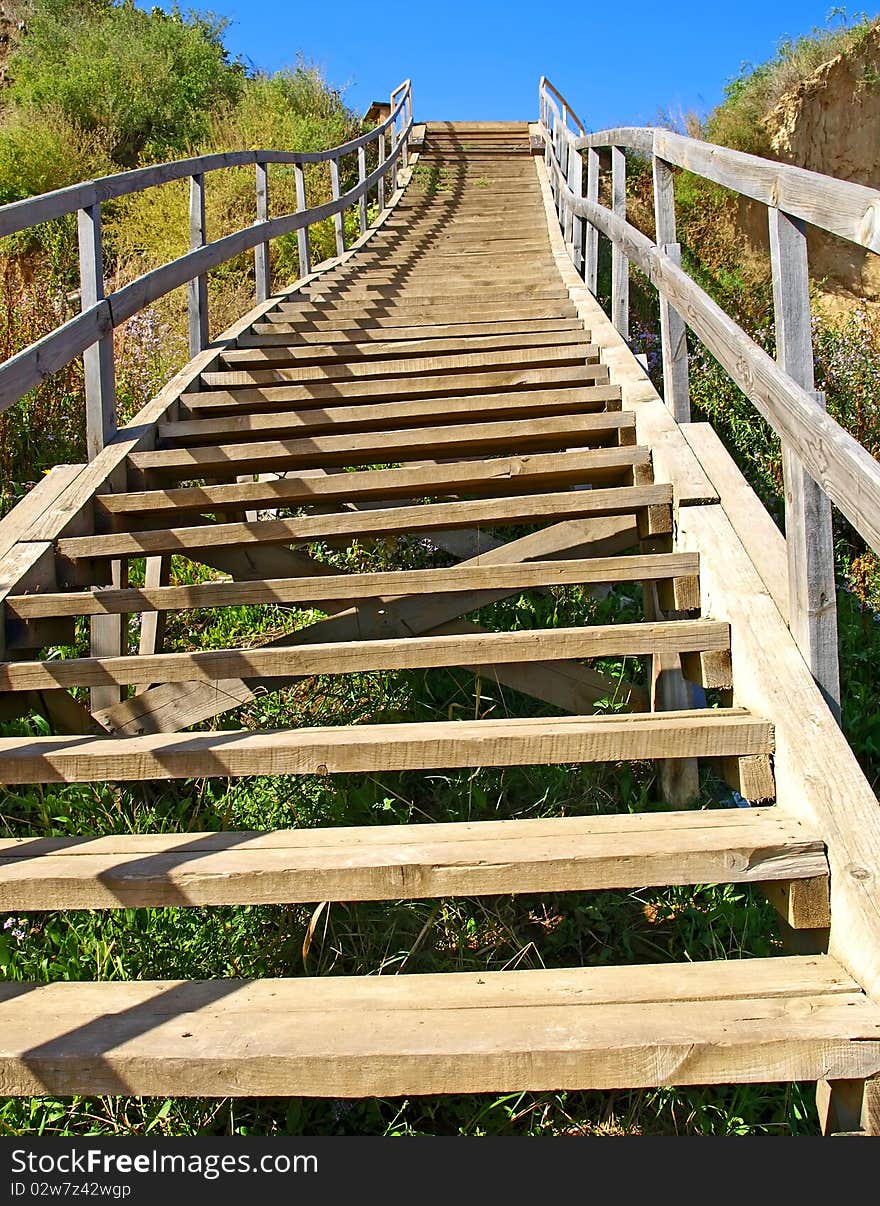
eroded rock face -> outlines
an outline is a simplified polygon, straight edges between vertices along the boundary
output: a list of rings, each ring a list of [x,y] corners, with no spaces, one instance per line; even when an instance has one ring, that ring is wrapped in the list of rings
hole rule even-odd
[[[764,122],[778,159],[823,173],[880,189],[880,28],[875,27],[858,46],[832,59],[781,98]],[[824,277],[832,293],[842,288],[873,300],[880,300],[880,257],[811,229],[809,238],[811,275],[820,282]],[[746,226],[753,228],[753,214]]]

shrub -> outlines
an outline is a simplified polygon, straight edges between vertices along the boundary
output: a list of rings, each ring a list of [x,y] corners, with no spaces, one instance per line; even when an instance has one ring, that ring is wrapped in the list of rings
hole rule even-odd
[[[181,151],[204,135],[207,116],[216,104],[233,102],[240,96],[245,79],[242,65],[230,62],[221,38],[227,23],[204,13],[183,14],[176,6],[167,14],[157,8],[146,14],[130,3],[116,3],[112,0],[37,0],[24,38],[10,57],[11,84],[6,97],[11,106],[31,110],[60,112],[70,124],[99,138],[110,147],[113,160],[120,166],[133,166],[141,155],[158,159]]]

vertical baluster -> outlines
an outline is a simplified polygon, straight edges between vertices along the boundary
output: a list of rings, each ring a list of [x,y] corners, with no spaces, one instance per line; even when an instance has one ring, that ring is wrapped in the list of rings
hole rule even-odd
[[[398,120],[395,116],[391,122],[390,129],[391,154],[393,155],[396,150],[398,141]],[[398,186],[398,159],[395,158],[391,168],[391,183],[392,193],[396,193]],[[395,99],[392,94],[391,103],[391,110],[393,114],[395,103]]]
[[[311,264],[308,233],[308,226],[304,226],[297,231],[299,266],[299,273],[300,277],[309,275],[311,271]],[[296,190],[297,212],[302,212],[306,210],[306,193],[304,167],[299,163],[295,163],[295,184]]]
[[[87,450],[89,459],[93,459],[116,434],[113,333],[108,309],[107,329],[98,341],[84,351]],[[85,311],[104,299],[102,236],[100,203],[78,211],[78,235],[80,266],[81,308]],[[90,651],[93,656],[117,656],[124,653],[124,618],[119,615],[90,617]],[[101,686],[90,689],[90,704],[92,711],[118,703],[123,696],[118,686]],[[121,560],[113,560],[110,567],[112,586],[123,586],[124,567]]]
[[[572,245],[572,261],[578,272],[583,273],[584,264],[583,249],[583,219],[574,213],[572,208],[570,215],[570,226],[569,239]],[[583,197],[583,161],[581,152],[574,147],[570,147],[569,155],[568,184],[577,198]]]
[[[804,658],[836,718],[840,719],[840,700],[833,534],[830,502],[822,489],[805,471],[795,452],[783,444],[786,544],[788,564],[790,628]],[[778,363],[805,390],[814,392],[813,360],[806,233],[802,222],[771,206],[768,211]],[[823,407],[825,395],[815,394]]]
[[[106,319],[107,329],[97,342],[86,349],[83,355],[85,385],[87,459],[92,460],[116,434],[116,411],[113,333],[108,309]],[[100,204],[96,203],[78,212],[78,232],[80,275],[81,309],[85,311],[104,299],[102,235]]]
[[[401,154],[401,166],[405,169],[408,165],[408,143],[409,137],[406,132],[411,116],[411,93],[409,87],[404,95],[404,106],[402,110],[403,142],[403,146]]]
[[[587,223],[585,266],[585,283],[595,296],[597,290],[598,256],[598,230],[593,224]],[[593,148],[589,148],[587,152],[587,200],[598,203],[599,179],[599,152]]]
[[[384,173],[379,177],[377,189],[377,200],[380,214],[385,209],[385,175]],[[379,164],[383,163],[386,157],[386,134],[384,131],[379,135],[378,144],[378,156]]]
[[[271,288],[269,256],[269,242],[257,244],[254,250],[256,299],[258,303],[264,302],[268,299]],[[256,223],[268,221],[268,164],[257,162],[255,166],[256,170]]]
[[[612,243],[611,315],[613,323],[625,340],[629,338],[629,262],[616,243]],[[618,147],[611,147],[612,173],[612,209],[614,214],[622,218],[626,219],[626,162],[623,150]]]
[[[341,211],[333,215],[336,251],[337,256],[343,255],[345,248],[344,216]],[[339,163],[338,156],[330,159],[331,194],[333,200],[338,200],[340,196],[340,186]]]
[[[207,277],[203,274],[193,278],[188,284],[188,311],[189,345],[190,356],[194,357],[207,347],[209,340]],[[204,174],[200,173],[190,177],[189,219],[190,235],[190,251],[203,247],[206,241],[205,190]]]
[[[368,200],[366,190],[360,195],[358,203],[359,223],[359,230],[362,237],[367,232],[367,218]],[[365,146],[361,145],[358,149],[358,176],[359,186],[362,187],[366,178],[366,151]],[[405,158],[405,145],[403,155]]]
[[[689,375],[685,324],[680,315],[660,294],[660,315],[664,397],[666,404],[678,422],[690,422]],[[679,265],[681,261],[680,247],[676,239],[676,223],[673,174],[670,165],[655,155],[653,161],[653,176],[656,240],[658,247]]]

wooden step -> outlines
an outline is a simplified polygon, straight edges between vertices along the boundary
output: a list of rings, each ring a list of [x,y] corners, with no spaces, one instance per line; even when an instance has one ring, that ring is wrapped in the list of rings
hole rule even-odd
[[[67,538],[57,541],[57,556],[69,561],[138,556],[163,552],[181,552],[235,545],[309,543],[324,539],[345,541],[349,539],[482,526],[496,527],[616,514],[632,514],[654,507],[671,507],[673,489],[667,484],[634,487],[616,487],[509,498],[395,506],[359,511],[242,523],[214,523],[185,528],[162,529]],[[195,476],[192,470],[182,473],[187,477]]]
[[[880,1011],[833,958],[822,955],[720,962],[549,970],[267,980],[11,983],[0,986],[0,1078],[7,1095],[134,1094],[153,1096],[246,1096],[389,1097],[417,1094],[577,1090],[720,1083],[865,1078],[880,1069]]]
[[[425,285],[409,288],[404,285],[387,285],[338,287],[317,282],[305,291],[307,297],[317,302],[340,301],[404,301],[408,304],[415,302],[441,302],[448,305],[468,304],[488,310],[496,300],[504,304],[509,302],[510,290],[502,285],[491,290],[481,287],[475,287],[466,282],[456,287],[455,281],[449,281],[430,289]],[[547,300],[552,301],[568,300],[569,294],[563,287],[553,284],[517,288],[517,296],[527,301]]]
[[[635,425],[633,412],[600,412],[595,413],[476,423],[453,423],[445,426],[404,428],[395,430],[334,435],[313,435],[307,438],[283,440],[272,439],[238,443],[163,449],[131,454],[130,464],[142,473],[160,473],[178,477],[219,476],[298,465],[314,467],[347,466],[387,463],[391,460],[431,459],[434,450],[462,456],[469,450],[482,457],[493,451],[525,451],[531,448],[635,444]]]
[[[560,367],[549,367],[453,373],[409,379],[402,377],[329,382],[321,381],[275,385],[246,384],[224,389],[206,389],[200,392],[182,394],[182,402],[192,414],[256,411],[321,404],[330,400],[340,404],[359,398],[420,398],[487,394],[501,391],[522,392],[553,387],[575,387],[608,386],[609,369],[603,364],[568,364]]]
[[[375,469],[316,476],[297,476],[291,473],[279,479],[99,495],[95,501],[97,513],[114,524],[125,524],[129,515],[136,521],[145,515],[166,516],[196,512],[214,512],[236,507],[262,508],[370,502],[383,499],[458,496],[519,495],[601,480],[606,465],[618,466],[631,456],[633,466],[646,463],[647,450],[634,446],[456,462],[382,470]]]
[[[189,445],[219,439],[252,438],[258,434],[278,436],[307,433],[324,434],[342,430],[373,431],[410,428],[418,424],[445,424],[459,420],[473,423],[496,420],[520,420],[545,416],[620,410],[615,387],[598,387],[591,397],[586,390],[531,391],[520,394],[482,395],[452,399],[411,400],[375,405],[360,403],[344,407],[325,407],[188,420],[159,424],[158,433],[163,446],[183,442]]]
[[[671,580],[697,576],[700,562],[695,554],[657,553],[526,563],[457,566],[452,568],[327,575],[251,581],[211,581],[191,585],[89,590],[80,592],[38,592],[31,595],[6,596],[7,615],[22,620],[59,616],[92,615],[256,605],[269,602],[305,606],[397,596],[432,595],[483,590],[494,595],[554,586]]]
[[[445,323],[467,323],[485,321],[501,322],[532,318],[551,320],[559,318],[568,319],[577,317],[574,305],[570,300],[532,303],[509,297],[506,303],[490,308],[475,306],[455,306],[443,303],[434,304],[429,301],[411,304],[406,301],[314,304],[304,299],[299,302],[284,303],[267,315],[267,322],[294,322],[300,327],[304,324],[310,329],[320,330],[326,327],[364,327],[433,325]]]
[[[0,692],[35,691],[112,684],[128,685],[146,682],[220,681],[235,678],[277,678],[466,666],[546,661],[729,651],[730,630],[725,623],[705,620],[668,621],[439,636],[314,644],[294,649],[282,647],[230,649],[123,656],[72,658],[0,663]]]
[[[493,353],[509,349],[528,351],[540,348],[579,347],[585,358],[598,359],[599,347],[591,343],[589,334],[582,330],[570,330],[512,334],[496,334],[408,340],[388,342],[372,341],[325,347],[318,345],[297,346],[291,341],[284,343],[275,342],[250,347],[241,345],[220,355],[220,363],[235,368],[252,364],[258,367],[318,363],[344,363],[375,359],[398,360],[406,356],[474,355],[482,351]]]
[[[159,734],[136,737],[0,737],[0,781],[11,784],[121,780],[129,781],[218,776],[361,773],[497,766],[585,763],[634,760],[765,754],[773,753],[772,726],[739,708],[690,711],[499,720],[380,724],[283,730]]]
[[[574,342],[529,349],[514,349],[488,350],[471,353],[456,351],[377,361],[357,361],[350,364],[326,364],[246,370],[219,370],[202,373],[202,381],[209,386],[232,386],[249,383],[268,384],[279,381],[334,381],[354,378],[435,375],[466,371],[476,372],[508,367],[552,366],[565,363],[580,364],[598,360],[598,351],[593,345]]]
[[[782,882],[828,876],[824,842],[772,807],[548,819],[285,830],[270,833],[244,832],[126,835],[96,838],[0,839],[0,910],[9,912],[63,909],[306,903],[316,901],[394,900],[452,896],[606,890],[689,884]]]
[[[373,327],[339,325],[335,328],[316,330],[308,322],[262,322],[254,324],[252,331],[241,336],[236,342],[236,347],[287,346],[289,340],[298,345],[315,344],[324,346],[373,343],[388,343],[418,340],[517,335],[529,333],[580,331],[584,330],[582,322],[579,318],[523,318],[493,321],[487,320],[469,323],[428,323],[421,325],[392,325],[389,321],[381,320]]]

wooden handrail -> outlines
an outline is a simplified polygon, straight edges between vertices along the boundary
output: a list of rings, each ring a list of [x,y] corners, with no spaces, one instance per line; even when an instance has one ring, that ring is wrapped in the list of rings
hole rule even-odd
[[[267,150],[255,150],[224,152],[167,162],[99,178],[0,206],[0,237],[5,237],[51,220],[57,219],[92,205],[198,174],[206,174],[229,167],[257,164],[307,164],[325,162],[353,152],[379,138],[399,116],[407,103],[405,96],[382,123],[363,135],[344,144],[319,152],[294,152]]]
[[[778,434],[783,444],[791,629],[831,708],[839,715],[834,563],[830,503],[835,504],[871,547],[880,553],[880,464],[825,411],[824,398],[814,390],[805,222],[870,250],[880,253],[880,191],[651,127],[621,127],[575,137],[560,122],[546,123],[551,105],[543,78],[539,90],[545,159],[563,230],[573,230],[572,215],[586,220],[586,258],[580,245],[570,247],[574,263],[585,262],[585,279],[595,293],[595,251],[590,242],[600,231],[612,244],[615,323],[624,335],[629,259],[637,265],[659,291],[665,401],[680,422],[690,421],[686,323]],[[768,206],[777,342],[776,362],[681,268],[675,225],[672,166],[680,167]],[[622,148],[652,155],[657,243],[626,221]],[[613,211],[599,204],[596,183],[599,148],[611,148],[616,180]],[[571,170],[571,156],[586,151],[589,156],[587,197],[570,184],[582,174]]]
[[[654,127],[628,127],[582,135],[571,144],[578,149],[613,147],[627,148],[650,154],[749,198],[777,208],[816,227],[880,254],[880,191],[785,163],[777,162]]]
[[[271,240],[295,231],[300,233],[301,276],[310,272],[307,236],[309,226],[359,204],[361,232],[366,229],[366,201],[369,193],[380,186],[389,170],[396,176],[398,161],[405,163],[409,138],[413,129],[411,84],[408,79],[393,92],[391,113],[382,123],[358,138],[322,152],[236,151],[180,160],[108,176],[0,207],[0,238],[71,213],[80,213],[80,262],[83,312],[0,364],[0,414],[81,353],[86,357],[87,446],[91,460],[115,433],[115,401],[112,366],[112,330],[152,302],[184,284],[190,284],[190,353],[195,354],[207,344],[205,273],[251,248],[257,251],[257,293],[265,298],[269,292],[267,246]],[[189,177],[191,250],[104,297],[100,213],[100,202]],[[204,239],[204,176],[212,171],[256,163],[257,222],[211,243]],[[298,211],[268,220],[266,168],[269,163],[293,164],[297,171]],[[319,206],[306,207],[303,165],[329,161],[335,184],[333,200]],[[338,194],[338,164],[341,156],[357,152],[360,166],[359,182],[344,194]],[[378,167],[365,175],[365,147],[378,139],[381,152]],[[385,154],[385,134],[392,131],[392,148]],[[344,250],[344,240],[337,237],[337,252]]]
[[[582,134],[584,133],[585,127],[564,96],[559,91],[546,77],[542,77],[539,86],[539,91],[545,90],[551,93],[559,102],[563,109],[572,119]]]

